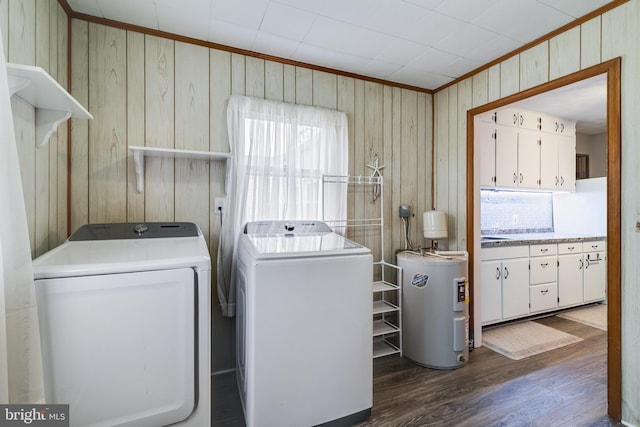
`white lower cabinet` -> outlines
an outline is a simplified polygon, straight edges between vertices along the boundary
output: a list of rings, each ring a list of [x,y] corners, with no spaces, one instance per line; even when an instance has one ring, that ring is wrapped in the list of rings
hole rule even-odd
[[[509,247],[486,248],[481,251],[482,260],[481,265],[481,314],[482,324],[489,324],[528,314],[529,309],[528,252],[528,246],[513,246]]]
[[[557,308],[558,300],[557,287],[558,289],[557,258],[557,244],[540,244],[530,246],[530,257],[529,296],[530,312],[535,313],[552,309]]]
[[[520,317],[529,313],[529,281],[528,275],[529,259],[514,259],[502,261],[502,318],[506,320],[512,318]]]
[[[558,305],[557,300],[558,296],[557,291],[557,283],[550,283],[530,286],[530,309],[531,313],[547,311],[557,308]]]
[[[502,246],[481,249],[481,322],[485,325],[567,307],[599,301],[606,299],[606,249],[604,241],[553,243],[519,246]]]
[[[583,302],[583,270],[584,264],[582,250],[582,243],[576,242],[569,243],[558,243],[558,307],[562,308],[577,305]]]
[[[606,269],[605,252],[591,252],[583,254],[584,260],[583,284],[584,288],[584,302],[590,302],[605,299],[606,293]]]

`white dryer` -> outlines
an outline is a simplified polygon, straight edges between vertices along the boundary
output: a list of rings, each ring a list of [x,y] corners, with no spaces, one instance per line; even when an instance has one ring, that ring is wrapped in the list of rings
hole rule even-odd
[[[324,223],[305,221],[249,222],[239,240],[234,270],[237,285],[237,379],[247,426],[293,426],[297,427],[323,424],[352,425],[369,417],[372,405],[372,256],[369,250],[335,233]]]
[[[162,223],[128,224],[86,224],[60,246],[34,260],[35,283],[43,354],[46,398],[48,403],[69,404],[71,426],[158,426],[173,425],[200,427],[210,425],[210,258],[206,243],[199,228],[193,223]]]

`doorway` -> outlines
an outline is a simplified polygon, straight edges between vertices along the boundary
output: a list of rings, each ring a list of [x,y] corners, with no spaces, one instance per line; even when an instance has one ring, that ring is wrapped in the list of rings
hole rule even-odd
[[[607,89],[606,108],[607,156],[606,154],[607,180],[607,300],[608,382],[607,380],[608,415],[616,419],[621,420],[621,246],[621,157],[620,84],[621,58],[611,60],[527,90],[473,109],[467,112],[467,189],[467,212],[474,213],[467,216],[467,239],[470,257],[470,292],[474,301],[478,299],[474,292],[474,277],[479,277],[479,254],[480,246],[479,235],[478,200],[475,189],[478,188],[476,169],[479,155],[474,155],[474,117],[481,114],[569,85],[603,74],[606,75]],[[470,309],[470,331],[476,331],[480,326],[480,320],[474,319],[474,311],[472,303]]]

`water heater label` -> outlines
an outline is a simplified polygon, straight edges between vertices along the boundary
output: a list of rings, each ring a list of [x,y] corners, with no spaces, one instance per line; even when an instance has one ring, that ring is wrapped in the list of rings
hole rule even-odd
[[[416,273],[413,276],[413,277],[411,282],[412,286],[419,288],[423,288],[427,286],[429,278],[428,274]]]

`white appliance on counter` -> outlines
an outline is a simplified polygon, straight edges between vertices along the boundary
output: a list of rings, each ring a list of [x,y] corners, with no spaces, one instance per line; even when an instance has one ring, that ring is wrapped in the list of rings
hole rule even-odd
[[[235,270],[237,289],[237,380],[247,427],[264,426],[306,426],[322,424],[352,425],[370,416],[372,404],[372,339],[371,328],[372,306],[371,302],[373,265],[370,250],[335,233],[324,223],[317,221],[276,221],[248,223],[239,239]]]
[[[33,261],[44,365],[46,399],[48,403],[69,404],[71,426],[161,426],[172,425],[200,427],[210,425],[210,258],[206,243],[199,228],[193,223],[162,223],[128,224],[85,224],[60,246]]]

